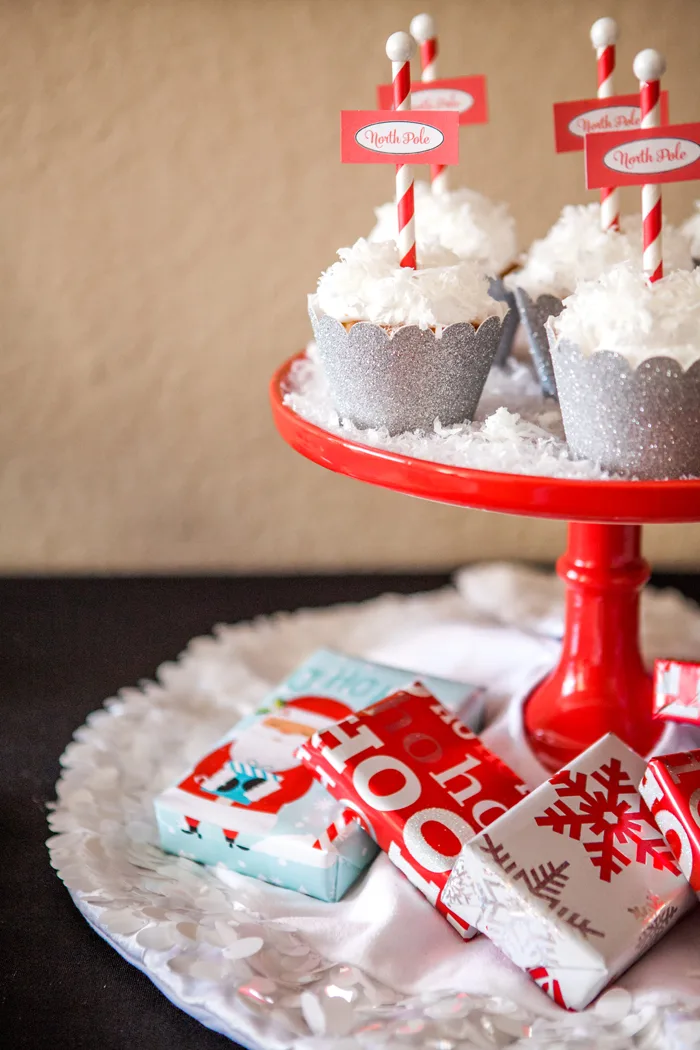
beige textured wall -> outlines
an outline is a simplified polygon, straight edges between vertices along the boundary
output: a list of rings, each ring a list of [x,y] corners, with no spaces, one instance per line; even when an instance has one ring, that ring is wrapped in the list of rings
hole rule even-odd
[[[331,475],[293,455],[275,435],[267,412],[266,383],[275,365],[306,341],[305,295],[337,248],[369,229],[372,205],[391,195],[391,174],[384,168],[341,168],[337,160],[338,110],[373,105],[373,84],[388,73],[383,40],[422,8],[418,0],[0,0],[0,570],[164,570],[437,566],[472,558],[514,555],[549,559],[562,542],[562,526],[423,504]],[[594,93],[595,74],[587,27],[603,13],[622,22],[618,88],[632,91],[631,58],[641,46],[656,45],[667,53],[673,118],[700,119],[698,83],[699,0],[430,0],[442,30],[443,73],[485,72],[489,77],[492,123],[464,133],[460,178],[496,198],[508,198],[519,218],[522,245],[549,225],[564,202],[584,199],[580,155],[554,156],[551,145],[551,101]],[[649,532],[647,548],[659,564],[698,561],[700,532],[690,527]],[[665,193],[666,211],[675,220],[689,211],[694,187],[687,183]]]

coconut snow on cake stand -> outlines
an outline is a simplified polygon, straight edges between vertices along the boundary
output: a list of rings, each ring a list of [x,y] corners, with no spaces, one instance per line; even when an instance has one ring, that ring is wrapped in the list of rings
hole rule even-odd
[[[652,680],[644,666],[639,647],[639,593],[649,577],[649,566],[641,555],[641,525],[647,523],[683,523],[700,521],[700,479],[658,481],[586,480],[471,469],[406,456],[319,427],[294,411],[284,400],[292,390],[291,367],[304,355],[297,355],[282,366],[273,377],[270,390],[274,421],[284,441],[305,457],[333,471],[398,492],[451,505],[569,521],[567,552],[558,560],[558,572],[567,587],[565,632],[559,666],[533,690],[524,707],[524,729],[534,754],[547,769],[560,768],[606,732],[614,732],[642,755],[649,753],[661,734],[662,724],[652,719]]]

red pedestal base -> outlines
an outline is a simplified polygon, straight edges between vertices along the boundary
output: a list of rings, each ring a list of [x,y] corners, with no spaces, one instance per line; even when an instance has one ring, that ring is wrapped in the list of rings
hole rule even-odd
[[[542,764],[549,769],[559,769],[606,732],[613,732],[642,755],[649,753],[663,728],[652,719],[652,682],[643,665],[638,644],[639,594],[650,572],[640,553],[641,528],[636,525],[573,523],[569,527],[569,547],[558,563],[558,573],[567,585],[565,635],[560,663],[553,673],[535,689],[525,704],[524,723],[530,746]]]
[[[271,382],[271,401],[278,432],[298,452],[329,469],[395,491],[448,504],[571,521],[568,553],[559,561],[559,572],[568,585],[566,628],[560,665],[528,698],[523,719],[530,744],[543,765],[558,769],[607,732],[613,731],[641,754],[649,753],[662,729],[652,719],[651,681],[644,668],[638,648],[638,595],[648,576],[648,568],[640,555],[641,523],[700,522],[700,479],[675,479],[663,481],[588,480],[505,474],[416,459],[347,438],[344,434],[323,430],[294,413],[285,396],[293,389],[292,370],[299,355],[282,365]]]

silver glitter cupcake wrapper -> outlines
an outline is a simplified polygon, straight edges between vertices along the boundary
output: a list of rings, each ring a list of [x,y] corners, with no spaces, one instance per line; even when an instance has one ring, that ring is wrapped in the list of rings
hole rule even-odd
[[[501,333],[493,364],[499,367],[503,367],[510,356],[516,331],[520,320],[518,308],[513,292],[508,289],[502,278],[490,278],[489,293],[493,299],[507,303],[508,311],[502,322]]]
[[[587,356],[572,341],[558,340],[551,324],[547,329],[567,443],[573,457],[595,460],[609,471],[643,479],[663,479],[700,475],[700,360],[685,371],[673,358],[657,357],[645,360],[636,369],[619,353],[601,350]]]
[[[549,316],[557,316],[563,309],[562,300],[553,295],[546,294],[540,296],[534,301],[523,288],[517,287],[514,292],[520,318],[526,332],[531,354],[540,384],[545,395],[556,398],[557,394],[556,380],[551,358],[545,325]]]
[[[384,427],[392,434],[418,429],[431,430],[436,419],[446,425],[472,420],[499,343],[502,325],[498,316],[489,317],[476,329],[469,323],[458,323],[445,327],[439,336],[413,325],[400,326],[390,334],[380,326],[369,322],[357,322],[347,330],[338,320],[319,312],[310,304],[309,311],[320,358],[336,409],[342,418],[349,418],[359,427],[376,428]]]

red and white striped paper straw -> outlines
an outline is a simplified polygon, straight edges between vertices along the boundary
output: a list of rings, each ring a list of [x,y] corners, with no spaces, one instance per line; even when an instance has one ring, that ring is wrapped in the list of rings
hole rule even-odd
[[[607,17],[597,20],[590,29],[591,41],[596,49],[597,61],[597,77],[598,81],[597,98],[602,99],[611,97],[614,93],[613,76],[616,58],[616,44],[619,34],[618,26],[614,19]],[[601,228],[619,230],[620,220],[619,191],[611,186],[600,190],[601,204]]]
[[[425,84],[437,79],[437,64],[438,44],[435,21],[428,13],[416,15],[412,20],[410,26],[411,34],[419,46],[419,50],[421,65],[421,79]],[[430,165],[431,186],[434,192],[438,193],[445,192],[448,188],[448,169],[446,165]]]
[[[412,167],[406,164],[397,164],[396,169],[396,197],[398,213],[398,233],[397,242],[401,266],[415,269],[417,264],[416,257],[414,189],[414,181]],[[398,111],[411,109],[411,83],[410,60],[415,50],[415,44],[413,38],[405,32],[398,32],[391,35],[386,44],[386,53],[392,64],[393,100],[394,109]]]
[[[662,205],[661,188],[659,184],[643,184],[642,190],[643,254],[643,268],[649,283],[654,283],[663,277],[662,231]],[[645,49],[636,55],[633,65],[634,72],[640,82],[641,129],[655,128],[661,125],[660,94],[660,79],[666,69],[665,58],[655,49]]]

